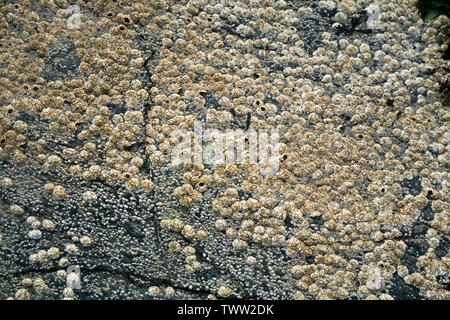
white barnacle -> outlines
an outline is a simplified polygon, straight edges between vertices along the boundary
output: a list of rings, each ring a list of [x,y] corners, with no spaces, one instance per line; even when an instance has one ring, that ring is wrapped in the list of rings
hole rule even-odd
[[[36,229],[35,229],[33,230],[32,230],[28,232],[28,236],[30,239],[37,240],[41,239],[42,235],[42,232],[40,230]]]

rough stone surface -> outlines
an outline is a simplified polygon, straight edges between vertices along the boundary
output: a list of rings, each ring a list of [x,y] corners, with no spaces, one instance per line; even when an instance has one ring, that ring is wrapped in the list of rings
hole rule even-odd
[[[0,299],[449,299],[449,146],[448,117],[448,60],[442,59],[448,18],[443,16],[423,22],[411,1],[286,1],[264,0],[235,1],[195,0],[79,1],[80,29],[68,29],[67,20],[76,18],[67,9],[74,1],[0,1]],[[206,128],[243,131],[279,129],[280,136],[279,170],[273,175],[263,176],[256,164],[172,166],[171,152],[177,143],[170,135],[178,129],[192,130],[194,121],[202,121]],[[81,287],[69,291],[65,272],[73,266],[80,267]],[[368,28],[371,4],[380,6],[379,28]],[[28,237],[30,230],[41,230],[41,237]]]

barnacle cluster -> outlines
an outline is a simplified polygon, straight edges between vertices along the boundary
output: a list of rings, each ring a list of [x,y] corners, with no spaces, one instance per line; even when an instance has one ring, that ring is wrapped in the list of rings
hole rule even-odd
[[[413,1],[190,0],[78,1],[79,13],[73,13],[68,0],[10,1],[0,7],[0,298],[23,299],[140,298],[163,299],[195,298],[296,299],[450,299],[449,289],[449,113],[441,86],[448,81],[449,60],[444,60],[446,16],[423,22]],[[184,129],[191,140],[196,121],[216,130],[279,130],[279,169],[267,176],[255,162],[172,165],[172,152],[180,141],[172,134]],[[79,265],[82,282],[80,289],[68,285],[78,279],[66,268]],[[369,6],[370,22],[357,16]]]

